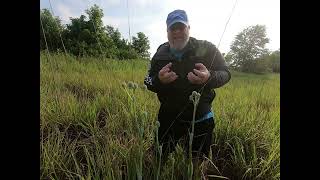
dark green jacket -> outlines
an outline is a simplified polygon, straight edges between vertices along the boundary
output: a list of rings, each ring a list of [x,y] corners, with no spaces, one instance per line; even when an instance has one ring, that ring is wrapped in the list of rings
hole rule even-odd
[[[211,110],[211,106],[212,102],[215,97],[215,93],[213,89],[221,87],[229,81],[231,77],[231,75],[226,65],[224,58],[216,47],[210,42],[202,40],[198,40],[192,37],[190,37],[189,41],[184,50],[185,50],[181,60],[176,59],[173,54],[170,53],[169,43],[167,42],[159,46],[151,61],[150,68],[145,78],[144,83],[150,91],[156,92],[161,105],[162,112],[171,111],[179,111],[178,113],[184,109],[184,111],[190,111],[192,108],[192,103],[189,99],[189,97],[194,90],[202,93],[198,107],[196,117],[200,117]],[[205,87],[202,89],[203,85],[197,85],[191,84],[187,78],[187,74],[193,71],[195,63],[202,63],[209,70],[211,75]],[[158,77],[158,73],[164,66],[172,61],[172,70],[178,75],[178,79],[168,84],[162,84]]]

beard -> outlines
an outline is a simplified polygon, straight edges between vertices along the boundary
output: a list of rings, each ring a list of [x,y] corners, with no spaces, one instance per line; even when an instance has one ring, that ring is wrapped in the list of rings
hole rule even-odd
[[[170,41],[169,42],[170,47],[173,49],[178,50],[178,51],[183,49],[187,44],[189,40],[189,36],[185,37],[187,38],[182,39],[178,39]]]

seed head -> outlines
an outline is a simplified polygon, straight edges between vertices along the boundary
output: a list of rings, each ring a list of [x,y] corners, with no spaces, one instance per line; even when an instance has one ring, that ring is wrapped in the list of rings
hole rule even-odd
[[[146,118],[148,116],[148,112],[144,111],[143,110],[143,114]]]
[[[133,83],[133,89],[137,89],[139,87],[137,83]]]
[[[160,126],[160,122],[158,121],[156,121],[156,127],[159,128]]]
[[[201,94],[195,91],[193,91],[191,95],[189,97],[190,101],[191,101],[195,104],[197,104],[199,101]]]
[[[128,88],[133,89],[134,87],[134,83],[131,81],[129,81],[128,84]]]
[[[122,82],[121,86],[124,88],[128,87],[127,86],[126,82]]]
[[[147,90],[147,86],[146,85],[142,85],[142,87],[141,87],[143,90]]]

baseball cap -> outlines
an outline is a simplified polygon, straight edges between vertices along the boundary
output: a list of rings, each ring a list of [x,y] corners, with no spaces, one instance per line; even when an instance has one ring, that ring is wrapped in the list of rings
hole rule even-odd
[[[180,9],[176,10],[175,10],[168,14],[166,22],[167,26],[168,29],[169,27],[178,22],[185,24],[187,26],[189,25],[188,20],[188,18],[186,12],[183,10],[178,10]]]

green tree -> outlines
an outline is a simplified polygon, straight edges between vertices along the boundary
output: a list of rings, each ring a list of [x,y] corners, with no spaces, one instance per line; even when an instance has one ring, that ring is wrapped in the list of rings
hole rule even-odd
[[[256,25],[254,26],[250,26],[238,34],[235,39],[232,43],[231,48],[230,47],[231,51],[228,54],[229,61],[232,62],[231,66],[240,70],[244,72],[255,72],[254,68],[261,62],[256,62],[257,60],[262,58],[269,54],[269,50],[265,48],[265,45],[269,42],[269,38],[266,37],[266,27],[263,25]]]
[[[87,13],[89,19],[90,29],[91,27],[90,31],[94,32],[101,33],[103,32],[105,28],[103,27],[103,23],[102,19],[104,15],[103,11],[98,5],[94,4],[92,7],[84,11]]]
[[[227,66],[231,67],[232,63],[232,57],[230,52],[228,53],[223,55],[225,59]]]
[[[256,59],[252,62],[252,69],[249,71],[251,72],[259,74],[270,72],[272,71],[270,67],[270,64],[268,59],[270,55],[270,54],[267,53],[263,55]]]
[[[151,58],[150,57],[150,53],[148,51],[150,47],[150,44],[147,36],[142,32],[138,32],[137,35],[139,37],[133,37],[132,40],[132,46],[137,53],[138,53],[140,57],[147,59]]]
[[[95,5],[90,8],[84,11],[88,14],[88,21],[86,16],[82,15],[78,18],[71,18],[71,23],[67,26],[66,37],[68,44],[68,46],[73,54],[80,56],[86,55],[89,56],[96,56],[114,58],[116,57],[116,48],[114,44],[107,34],[105,33],[106,29],[103,25],[102,19],[103,15],[102,9]]]
[[[129,44],[127,40],[123,39],[119,30],[109,25],[104,27],[102,19],[103,17],[103,11],[96,4],[85,11],[86,15],[82,15],[78,18],[70,18],[71,22],[65,27],[61,25],[61,21],[58,17],[54,18],[47,9],[40,10],[41,19],[40,32],[40,46],[41,50],[46,49],[45,36],[47,41],[50,51],[57,51],[62,48],[61,42],[60,33],[67,51],[67,52],[77,56],[85,56],[104,57],[116,59],[135,59],[140,57],[147,58],[150,56],[148,52],[149,46],[148,38],[142,33],[138,33],[138,38],[135,38],[134,43],[134,47]]]
[[[116,56],[116,49],[117,49],[111,38],[107,36],[106,32],[105,34],[106,29],[103,25],[103,20],[102,22],[103,15],[104,17],[103,10],[96,4],[89,9],[85,11],[87,14],[89,19],[88,23],[89,29],[94,39],[94,42],[89,44],[90,48],[89,47],[90,53],[90,54],[95,55],[103,56],[111,58],[115,58]]]
[[[66,45],[68,49],[72,54],[80,56],[86,55],[88,50],[88,44],[89,44],[94,41],[90,31],[89,32],[89,27],[87,22],[86,20],[86,16],[82,15],[78,18],[70,18],[71,22],[72,23],[68,24],[66,29],[64,32],[64,39],[66,39]]]
[[[108,37],[110,37],[113,42],[116,46],[118,48],[125,48],[126,44],[124,40],[124,43],[121,39],[121,34],[118,29],[116,29],[113,27],[109,25],[107,25],[106,28],[106,32]]]
[[[63,33],[62,32],[64,28],[61,23],[61,20],[57,17],[53,17],[49,10],[47,9],[43,9],[41,10],[40,11],[40,49],[43,50],[47,49],[45,40],[46,42],[47,40],[48,50],[51,51],[57,51],[58,49],[62,50],[63,46],[59,33]]]
[[[280,49],[279,49],[275,51],[270,54],[268,58],[270,68],[271,68],[273,72],[280,73]]]

